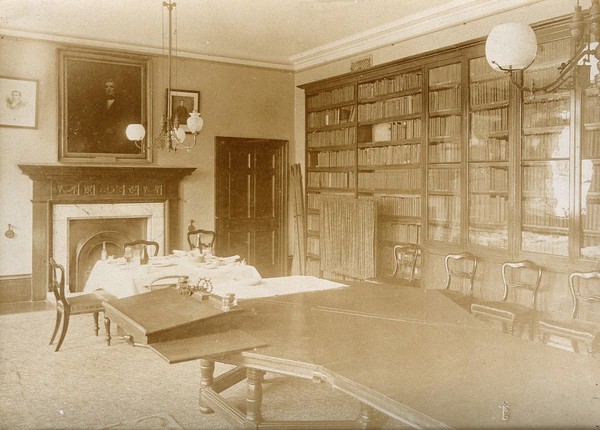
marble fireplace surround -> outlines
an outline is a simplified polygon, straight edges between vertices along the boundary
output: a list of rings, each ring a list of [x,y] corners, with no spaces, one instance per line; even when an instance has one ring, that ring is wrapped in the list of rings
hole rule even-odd
[[[66,249],[63,245],[65,241],[66,225],[70,217],[111,217],[139,215],[148,218],[149,231],[159,242],[164,250],[180,248],[180,240],[181,225],[179,213],[179,191],[181,179],[193,172],[196,168],[133,166],[33,165],[19,165],[22,172],[33,180],[32,217],[32,300],[45,300],[49,285],[48,259],[53,256],[59,259],[65,258]]]

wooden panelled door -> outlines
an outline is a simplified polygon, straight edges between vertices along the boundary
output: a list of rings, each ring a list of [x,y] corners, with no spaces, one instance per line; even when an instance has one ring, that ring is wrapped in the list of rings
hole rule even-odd
[[[216,183],[215,196],[216,233],[215,250],[218,256],[238,255],[257,268],[262,277],[273,277],[285,275],[286,249],[286,224],[285,210],[287,175],[287,158],[288,142],[282,140],[224,137],[216,137],[216,166],[215,179]]]

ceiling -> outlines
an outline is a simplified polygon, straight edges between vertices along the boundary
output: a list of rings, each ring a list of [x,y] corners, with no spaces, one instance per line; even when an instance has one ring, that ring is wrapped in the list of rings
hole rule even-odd
[[[177,0],[173,13],[174,38],[173,43],[178,56],[213,60],[292,70],[302,70],[329,61],[354,55],[424,34],[543,0],[230,0]],[[168,32],[168,11],[161,0],[0,0],[0,33],[11,36],[22,37],[149,53],[164,53],[168,44],[167,37],[163,37],[163,25]]]

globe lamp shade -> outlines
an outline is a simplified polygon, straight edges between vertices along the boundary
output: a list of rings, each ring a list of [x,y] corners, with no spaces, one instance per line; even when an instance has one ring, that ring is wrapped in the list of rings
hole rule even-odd
[[[144,126],[141,124],[129,124],[126,129],[126,135],[129,140],[134,141],[140,141],[144,138],[146,133],[145,130]]]
[[[529,25],[518,23],[505,23],[497,26],[492,29],[487,39],[485,48],[486,58],[491,67],[497,70],[522,70],[527,68],[535,59],[537,52],[537,40],[533,30]]]
[[[200,132],[203,127],[203,120],[199,113],[195,110],[193,112],[189,114],[190,116],[187,120],[187,125],[189,129],[189,130],[192,134],[196,134]]]

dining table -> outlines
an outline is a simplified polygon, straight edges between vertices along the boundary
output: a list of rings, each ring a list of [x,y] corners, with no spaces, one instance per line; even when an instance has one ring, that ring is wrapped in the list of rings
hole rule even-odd
[[[173,254],[166,256],[151,257],[146,265],[139,264],[139,259],[134,259],[128,262],[123,258],[116,258],[96,261],[84,287],[84,292],[91,292],[101,289],[107,291],[119,299],[149,292],[152,281],[165,276],[181,277],[187,275],[190,285],[205,285],[207,280],[212,287],[211,294],[222,297],[232,293],[236,299],[248,299],[340,288],[347,286],[346,284],[310,276],[299,275],[268,278],[263,278],[255,267],[240,260],[239,256],[221,257],[213,257],[203,261],[196,256],[181,254]]]

